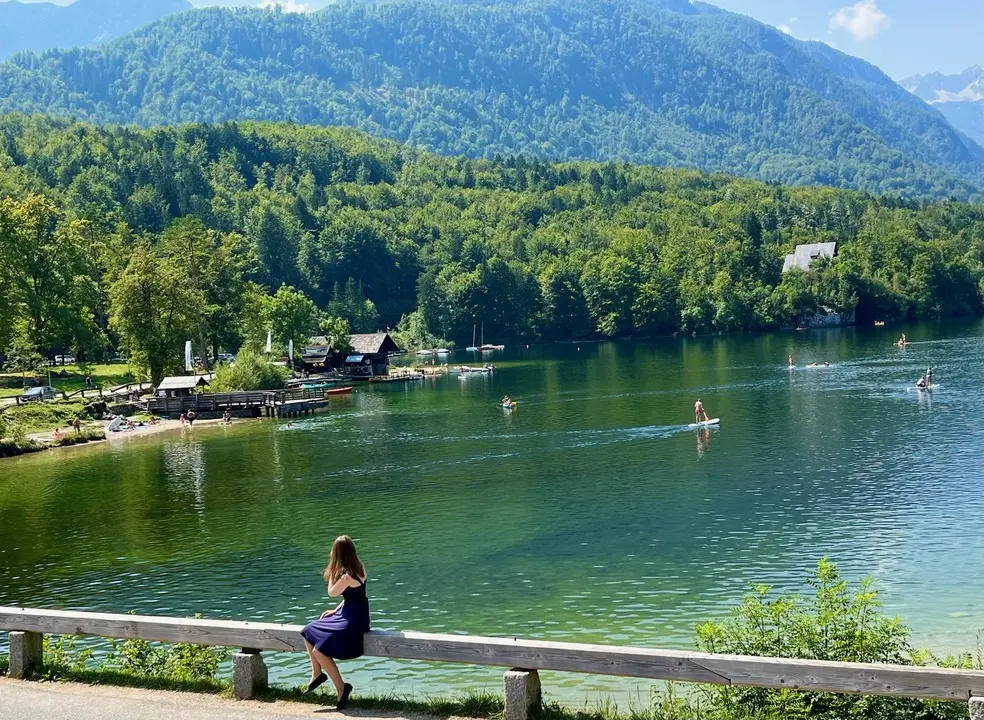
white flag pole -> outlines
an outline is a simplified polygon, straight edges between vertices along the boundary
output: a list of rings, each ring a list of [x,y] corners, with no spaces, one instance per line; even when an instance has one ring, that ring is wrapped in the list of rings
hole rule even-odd
[[[268,333],[266,343],[265,352],[268,354],[272,352],[272,329],[268,329]]]
[[[185,369],[189,372],[193,370],[192,357],[192,344],[190,340],[185,342]]]

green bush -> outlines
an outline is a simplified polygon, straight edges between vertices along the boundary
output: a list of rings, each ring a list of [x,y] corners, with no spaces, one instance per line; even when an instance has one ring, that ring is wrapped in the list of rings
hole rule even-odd
[[[111,652],[98,659],[91,647],[77,649],[78,636],[46,636],[44,638],[44,668],[41,675],[49,679],[81,675],[95,671],[154,680],[188,681],[193,682],[199,681],[214,682],[220,664],[227,656],[227,650],[183,643],[172,644],[154,643],[135,639],[119,641],[110,640]]]
[[[35,441],[22,438],[5,438],[0,440],[0,458],[8,457],[12,457],[23,454],[40,451],[45,449],[44,445]]]
[[[898,618],[885,616],[872,579],[864,579],[854,588],[841,577],[835,565],[824,558],[808,581],[813,591],[809,597],[773,593],[768,586],[757,586],[724,622],[707,622],[697,627],[697,646],[705,652],[855,662],[880,662],[907,665],[939,664],[949,666],[966,666],[973,663],[967,656],[939,661],[929,653],[915,650],[910,643],[910,631]],[[824,720],[944,720],[966,718],[966,704],[923,700],[722,686],[703,686],[699,710],[695,700],[681,718],[788,720],[796,718],[820,718]]]
[[[271,390],[284,388],[289,374],[286,368],[274,365],[259,354],[247,349],[243,349],[231,365],[222,364],[217,367],[215,376],[211,383],[211,390],[218,392],[243,391],[250,390]]]
[[[65,431],[64,435],[55,441],[53,445],[60,446],[69,446],[106,439],[105,431],[99,428],[87,427],[82,427],[78,433],[70,429]]]
[[[219,666],[228,654],[222,649],[184,643],[174,644],[160,644],[134,639],[120,642],[112,642],[113,650],[101,665],[102,669],[117,670],[124,673],[155,678],[164,678],[176,680],[214,680]]]
[[[9,656],[5,654],[0,654],[0,676],[5,676],[9,669]]]

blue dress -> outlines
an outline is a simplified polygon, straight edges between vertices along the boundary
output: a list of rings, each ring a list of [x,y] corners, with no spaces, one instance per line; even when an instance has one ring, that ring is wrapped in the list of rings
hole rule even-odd
[[[346,588],[342,593],[343,603],[338,612],[327,617],[315,620],[306,625],[300,634],[322,654],[335,659],[355,659],[363,654],[363,635],[370,630],[369,617],[369,604],[366,592],[366,584],[362,582],[359,586]]]

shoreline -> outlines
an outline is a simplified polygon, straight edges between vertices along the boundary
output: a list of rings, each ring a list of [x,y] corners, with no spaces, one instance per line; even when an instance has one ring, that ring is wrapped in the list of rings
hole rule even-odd
[[[218,427],[227,427],[241,423],[267,419],[268,418],[234,418],[232,424],[227,424],[220,418],[196,420],[193,426],[183,425],[177,420],[160,420],[157,424],[138,427],[133,430],[113,433],[106,432],[109,421],[90,422],[82,427],[90,429],[101,429],[106,437],[68,445],[55,445],[54,430],[30,433],[26,436],[30,440],[43,445],[39,448],[29,449],[19,453],[0,457],[0,462],[51,451],[75,449],[122,442],[128,440],[145,438],[180,431],[194,432],[195,428],[201,426],[209,428]]]

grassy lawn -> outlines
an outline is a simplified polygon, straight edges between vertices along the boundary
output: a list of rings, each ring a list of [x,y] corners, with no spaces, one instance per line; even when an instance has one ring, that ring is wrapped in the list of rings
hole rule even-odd
[[[25,433],[41,432],[58,428],[64,428],[77,416],[82,414],[86,402],[80,398],[67,401],[61,400],[25,403],[17,406],[8,406],[3,409],[3,415],[4,419],[15,424]]]
[[[124,363],[94,365],[91,372],[93,385],[107,388],[135,380],[129,373],[130,367]],[[66,365],[51,367],[51,386],[60,391],[71,392],[85,387],[85,376],[77,365]],[[4,387],[0,389],[0,398],[20,395],[24,390],[19,387],[13,388]],[[41,374],[42,383],[47,384],[49,375],[45,372]],[[19,375],[13,374],[2,377],[20,379]]]

